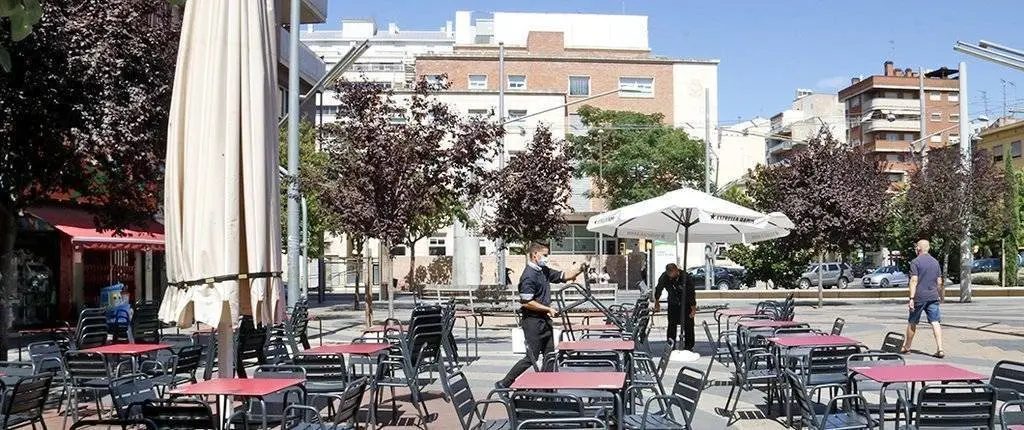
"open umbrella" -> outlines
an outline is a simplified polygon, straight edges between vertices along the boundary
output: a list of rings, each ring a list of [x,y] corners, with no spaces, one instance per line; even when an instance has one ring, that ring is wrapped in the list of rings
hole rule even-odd
[[[169,121],[165,187],[165,221],[168,285],[159,314],[162,320],[189,327],[195,320],[218,328],[221,376],[231,376],[233,367],[232,328],[240,315],[252,315],[256,323],[274,323],[283,313],[281,309],[278,132],[275,13],[272,0],[207,0],[186,2]]]

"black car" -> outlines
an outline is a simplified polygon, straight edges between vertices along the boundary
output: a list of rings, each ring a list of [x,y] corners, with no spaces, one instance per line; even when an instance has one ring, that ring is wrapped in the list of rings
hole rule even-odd
[[[714,276],[712,288],[718,290],[739,290],[743,285],[743,281],[745,274],[745,269],[739,268],[714,267]],[[694,281],[696,289],[703,289],[705,281],[705,267],[700,266],[691,268],[687,271],[692,280]]]
[[[1001,270],[1001,260],[998,258],[986,258],[974,260],[971,266],[971,273],[1000,272]]]

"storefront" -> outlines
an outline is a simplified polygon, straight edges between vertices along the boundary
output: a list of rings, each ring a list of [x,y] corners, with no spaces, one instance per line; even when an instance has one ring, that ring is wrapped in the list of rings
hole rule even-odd
[[[92,215],[82,209],[50,207],[31,208],[22,223],[25,228],[19,234],[19,244],[31,242],[26,239],[34,235],[40,239],[31,241],[45,258],[39,258],[52,274],[48,285],[35,287],[32,306],[26,306],[26,316],[35,308],[48,307],[52,319],[74,320],[80,309],[98,304],[100,289],[119,282],[125,285],[131,301],[144,300],[159,300],[165,284],[163,266],[164,245],[163,226],[155,222],[125,230],[118,234],[111,230],[98,232]],[[25,318],[21,325],[36,325],[38,318]]]

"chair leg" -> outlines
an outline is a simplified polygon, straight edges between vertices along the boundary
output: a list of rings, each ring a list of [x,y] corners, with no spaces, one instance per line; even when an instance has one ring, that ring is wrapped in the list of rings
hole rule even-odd
[[[732,407],[727,409],[728,415],[727,427],[731,427],[731,426],[740,420],[736,417],[736,409],[738,408],[738,404],[743,392],[743,388],[742,387],[737,390],[737,393],[734,401]]]

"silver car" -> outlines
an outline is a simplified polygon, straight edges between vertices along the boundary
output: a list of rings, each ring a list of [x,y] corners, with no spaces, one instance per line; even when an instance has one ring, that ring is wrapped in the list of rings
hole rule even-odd
[[[821,265],[825,267],[821,274],[822,286],[827,289],[836,286],[841,289],[846,289],[852,276],[852,269],[847,263],[835,262],[828,262]],[[819,277],[818,272],[819,264],[811,264],[806,272],[802,274],[798,282],[799,289],[808,289],[813,285],[817,285]]]
[[[883,266],[868,274],[863,279],[863,287],[867,288],[874,287],[884,288],[904,286],[909,285],[909,275],[903,272],[895,266]]]

